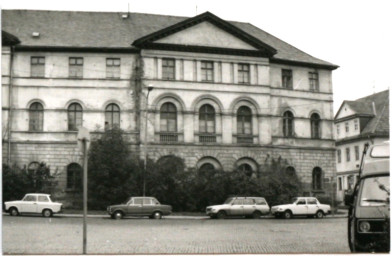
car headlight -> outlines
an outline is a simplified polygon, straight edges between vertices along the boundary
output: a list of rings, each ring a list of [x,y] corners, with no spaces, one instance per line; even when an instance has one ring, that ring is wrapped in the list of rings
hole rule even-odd
[[[369,231],[371,227],[369,222],[367,221],[361,221],[359,224],[359,231],[362,232],[369,232]]]

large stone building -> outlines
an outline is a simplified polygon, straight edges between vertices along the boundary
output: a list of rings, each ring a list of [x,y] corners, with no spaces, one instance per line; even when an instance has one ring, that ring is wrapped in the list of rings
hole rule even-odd
[[[76,141],[77,126],[85,126],[95,136],[101,134],[106,127],[118,126],[125,131],[131,148],[142,151],[147,140],[149,157],[156,160],[168,155],[176,155],[183,158],[187,166],[193,168],[220,168],[228,171],[239,168],[249,173],[259,172],[262,176],[264,160],[281,156],[288,161],[287,169],[297,173],[303,183],[305,194],[330,195],[335,179],[335,145],[333,135],[333,113],[332,72],[337,66],[309,55],[281,40],[248,23],[226,21],[208,12],[191,18],[134,13],[74,12],[59,11],[2,10],[2,29],[18,38],[20,43],[3,46],[2,78],[3,146],[3,161],[33,168],[37,162],[44,161],[61,172],[60,186],[64,195],[73,190],[75,173],[79,171],[82,160]]]
[[[335,116],[336,151],[337,179],[337,200],[343,202],[345,190],[352,190],[359,176],[359,171],[363,150],[366,144],[370,145],[380,143],[389,140],[389,89],[354,101],[344,101]]]

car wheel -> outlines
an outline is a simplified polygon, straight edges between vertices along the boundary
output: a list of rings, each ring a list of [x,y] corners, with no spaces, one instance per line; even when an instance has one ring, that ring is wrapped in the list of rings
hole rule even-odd
[[[9,211],[10,215],[13,216],[18,216],[19,214],[18,210],[16,209],[18,208],[12,207]]]
[[[225,219],[226,217],[226,212],[222,211],[219,211],[217,214],[217,218],[220,219]]]
[[[123,213],[121,211],[117,211],[113,213],[112,216],[113,219],[122,219],[123,217]]]
[[[154,220],[155,219],[161,219],[162,217],[162,213],[158,211],[157,211],[155,212],[154,212],[152,216]]]
[[[255,219],[260,219],[261,215],[262,214],[258,211],[254,211],[256,212],[253,212],[252,217]]]
[[[324,213],[321,211],[317,211],[316,216],[316,218],[323,218],[324,217]]]
[[[43,217],[51,217],[52,215],[52,211],[49,209],[45,209],[45,211],[44,209],[42,213]]]
[[[292,217],[292,212],[287,210],[287,211],[284,212],[284,218],[287,219],[291,219]]]

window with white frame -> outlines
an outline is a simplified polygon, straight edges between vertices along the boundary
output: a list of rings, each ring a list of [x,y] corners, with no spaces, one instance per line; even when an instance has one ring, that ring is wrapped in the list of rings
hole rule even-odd
[[[106,78],[113,78],[117,79],[120,78],[120,70],[121,62],[120,58],[107,58],[106,61]]]
[[[72,78],[82,78],[83,76],[83,58],[81,57],[70,57],[69,60],[69,77]]]
[[[214,73],[213,62],[211,61],[202,61],[201,64],[201,77],[202,81],[213,81],[214,79]]]
[[[31,77],[44,77],[45,75],[45,57],[31,57]]]
[[[238,64],[238,83],[243,84],[248,84],[250,81],[250,71],[249,64]]]

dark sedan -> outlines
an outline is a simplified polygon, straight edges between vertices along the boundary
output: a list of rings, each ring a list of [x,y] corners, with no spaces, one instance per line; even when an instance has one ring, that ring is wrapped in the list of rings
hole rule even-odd
[[[172,211],[172,207],[169,205],[162,205],[156,198],[152,197],[130,197],[125,203],[117,205],[112,205],[107,207],[107,211],[109,215],[110,215],[112,219],[120,219],[126,216],[147,216],[154,219],[161,219],[163,215],[169,215]]]

